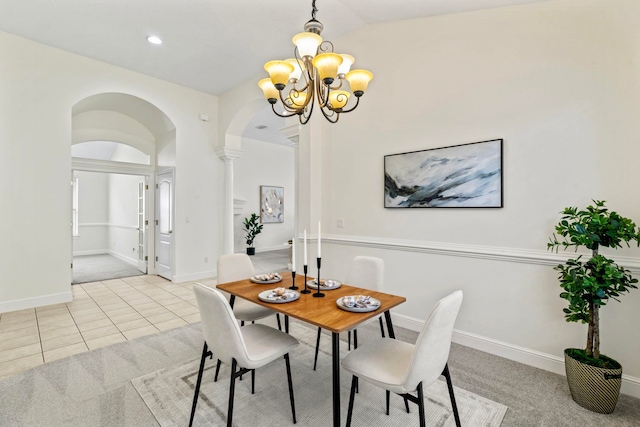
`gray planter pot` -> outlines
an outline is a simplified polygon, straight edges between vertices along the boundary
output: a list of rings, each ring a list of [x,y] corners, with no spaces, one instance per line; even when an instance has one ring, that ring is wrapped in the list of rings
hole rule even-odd
[[[617,403],[621,386],[621,382],[622,366],[618,369],[607,369],[596,367],[582,363],[568,355],[565,349],[565,367],[567,379],[573,400],[581,406],[592,411],[605,414],[613,412]]]
[[[246,251],[247,253],[247,255],[255,255],[255,247],[247,247]]]

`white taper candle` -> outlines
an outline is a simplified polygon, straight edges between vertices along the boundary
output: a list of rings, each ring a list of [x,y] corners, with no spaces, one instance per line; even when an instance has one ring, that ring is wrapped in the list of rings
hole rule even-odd
[[[304,231],[304,265],[306,266],[308,265],[307,254],[307,233],[305,228]]]
[[[317,257],[320,258],[321,258],[321,224],[319,220],[318,225],[318,240]]]

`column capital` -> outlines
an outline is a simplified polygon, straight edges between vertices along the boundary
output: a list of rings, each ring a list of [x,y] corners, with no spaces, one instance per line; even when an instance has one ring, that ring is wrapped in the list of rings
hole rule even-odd
[[[222,147],[214,150],[218,157],[224,160],[234,160],[240,158],[244,152],[244,150],[236,149],[226,147]]]

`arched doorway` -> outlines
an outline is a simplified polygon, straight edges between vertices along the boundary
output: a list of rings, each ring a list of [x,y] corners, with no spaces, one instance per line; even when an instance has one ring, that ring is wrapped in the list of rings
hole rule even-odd
[[[286,121],[274,115],[263,100],[256,100],[246,105],[237,112],[227,128],[225,135],[225,150],[219,150],[219,154],[225,161],[226,177],[225,184],[226,206],[231,207],[224,219],[224,228],[226,232],[224,246],[226,253],[241,252],[245,249],[242,225],[243,219],[253,213],[261,214],[261,193],[265,187],[276,187],[284,191],[285,209],[284,221],[280,223],[268,223],[264,225],[263,232],[256,240],[255,249],[267,252],[287,249],[287,241],[293,239],[297,231],[297,141],[298,125],[288,126]]]
[[[104,93],[90,96],[76,103],[72,109],[72,165],[73,201],[73,259],[86,255],[106,254],[144,273],[158,274],[172,280],[174,263],[172,226],[173,216],[173,187],[167,190],[165,176],[172,176],[175,165],[175,127],[170,119],[156,106],[138,97],[120,93]],[[123,266],[121,270],[107,266],[102,274],[99,269],[83,280],[97,281],[103,273],[103,280],[131,275]],[[82,176],[96,190],[91,192],[78,180]],[[158,173],[162,176],[163,190],[156,189]],[[90,197],[83,203],[79,197],[83,194]],[[163,223],[162,233],[158,223]],[[77,275],[74,268],[74,284]]]

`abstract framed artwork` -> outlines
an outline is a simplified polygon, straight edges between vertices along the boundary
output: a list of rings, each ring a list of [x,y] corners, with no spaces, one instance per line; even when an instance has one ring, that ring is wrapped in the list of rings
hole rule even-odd
[[[260,215],[262,223],[284,223],[284,187],[266,186],[260,186]]]
[[[503,139],[496,139],[487,141],[466,144],[384,156],[384,171],[385,175],[384,194],[384,208],[503,208],[503,202]]]

